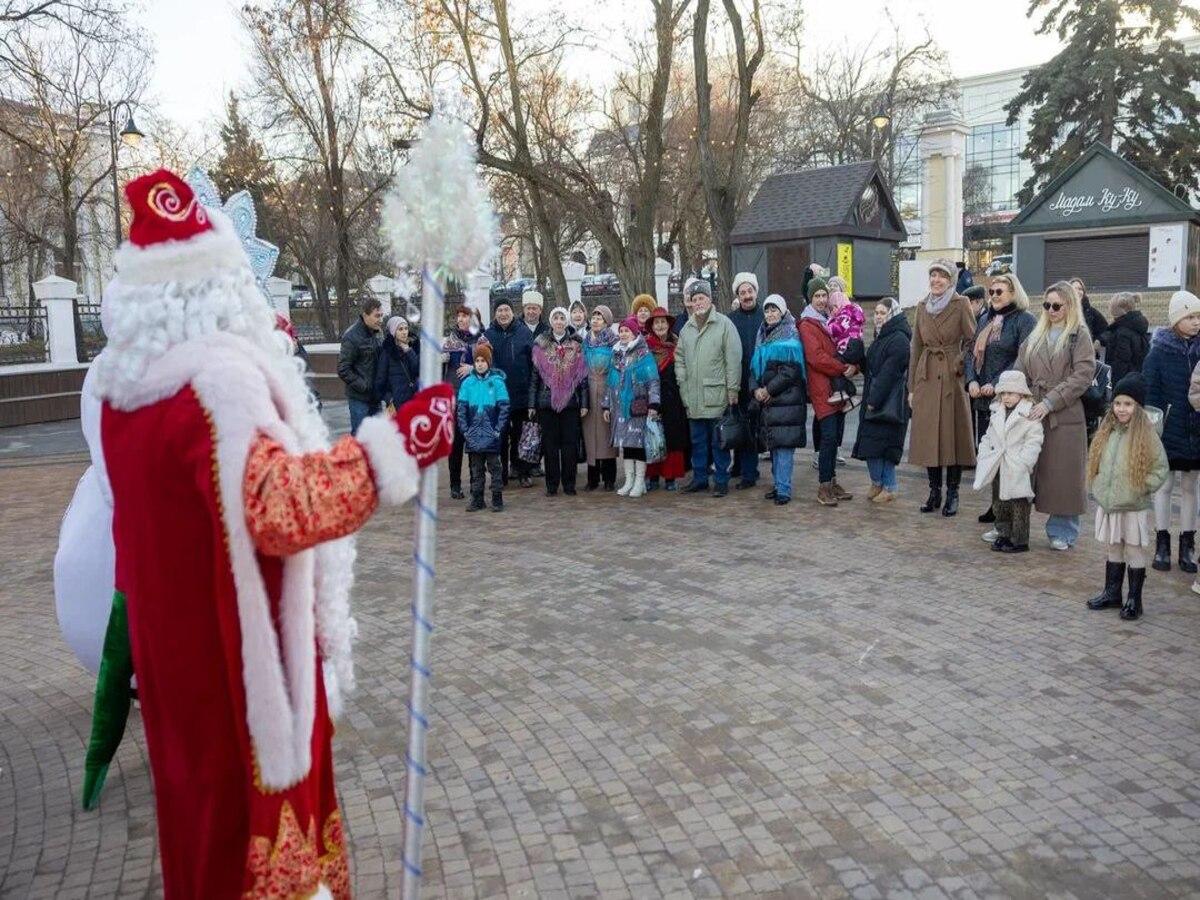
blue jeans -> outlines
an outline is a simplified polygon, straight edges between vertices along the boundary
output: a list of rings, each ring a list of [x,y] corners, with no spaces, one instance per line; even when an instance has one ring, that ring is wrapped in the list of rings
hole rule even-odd
[[[379,407],[378,403],[371,404],[360,400],[348,399],[349,414],[350,418],[351,434],[356,434],[363,420],[374,414],[378,411]]]
[[[818,470],[820,483],[827,484],[833,481],[836,474],[836,461],[845,414],[839,411],[815,422],[814,428],[819,431]]]
[[[883,458],[871,458],[866,460],[869,473],[872,483],[890,492],[895,492],[897,487],[895,464]]]
[[[771,472],[775,491],[778,497],[790,498],[792,493],[792,478],[795,448],[780,448],[771,450]]]
[[[698,485],[706,485],[708,481],[708,467],[711,461],[714,467],[714,478],[718,488],[727,486],[730,476],[729,471],[731,460],[729,451],[721,449],[717,441],[717,419],[689,419],[689,423],[692,451],[693,482]]]
[[[1060,539],[1073,547],[1078,538],[1080,530],[1080,516],[1050,515],[1045,526],[1047,537],[1052,540],[1056,538]]]
[[[759,477],[759,463],[757,451],[749,448],[741,448],[734,452],[734,466],[743,482],[750,484],[756,483]]]

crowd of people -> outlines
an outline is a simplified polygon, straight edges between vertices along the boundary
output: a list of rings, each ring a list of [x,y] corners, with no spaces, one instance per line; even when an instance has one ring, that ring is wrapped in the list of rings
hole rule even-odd
[[[483,510],[489,486],[492,511],[503,511],[505,486],[529,487],[541,477],[547,496],[577,494],[577,466],[586,462],[586,489],[637,498],[657,489],[718,497],[757,486],[761,457],[769,457],[771,486],[763,498],[783,507],[792,500],[795,450],[813,443],[818,505],[834,508],[853,499],[836,478],[848,413],[859,410],[852,456],[867,464],[870,503],[889,505],[898,497],[897,467],[904,459],[927,470],[928,490],[919,512],[957,516],[963,469],[974,469],[974,488],[991,494],[982,537],[998,553],[1028,552],[1031,511],[1044,514],[1048,547],[1065,552],[1077,544],[1090,493],[1098,505],[1094,537],[1108,548],[1104,590],[1087,603],[1093,610],[1120,606],[1122,619],[1140,617],[1148,549],[1155,569],[1172,568],[1171,514],[1175,472],[1181,487],[1177,566],[1194,574],[1200,434],[1200,298],[1181,290],[1170,301],[1168,326],[1151,332],[1136,294],[1118,292],[1109,303],[1110,322],[1092,304],[1080,278],[1047,287],[1037,311],[1015,273],[1004,272],[974,286],[964,265],[937,259],[928,267],[928,291],[910,318],[895,297],[874,304],[872,340],[866,343],[866,315],[847,293],[845,282],[813,266],[805,272],[801,298],[760,297],[754,273],[737,274],[728,313],[716,308],[710,281],[696,278],[684,286],[684,312],[674,316],[646,294],[633,298],[630,315],[618,322],[607,305],[556,307],[544,316],[545,299],[535,290],[523,294],[519,319],[510,300],[496,300],[486,329],[475,310],[460,306],[441,348],[444,377],[458,392],[457,430],[449,462],[450,496],[463,500],[463,455],[469,459],[469,511]],[[373,299],[344,337],[338,367],[348,394],[352,431],[382,403],[399,406],[419,389],[417,355],[406,320],[394,316],[385,323]]]

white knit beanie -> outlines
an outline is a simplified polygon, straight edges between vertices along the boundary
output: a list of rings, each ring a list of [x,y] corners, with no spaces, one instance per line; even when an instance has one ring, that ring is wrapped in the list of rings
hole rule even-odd
[[[1170,326],[1173,327],[1184,318],[1195,313],[1200,313],[1200,299],[1194,294],[1185,290],[1179,290],[1174,293],[1170,299],[1168,316]]]
[[[748,284],[752,286],[756,293],[759,289],[757,278],[755,274],[750,272],[740,272],[734,278],[732,284],[732,289],[735,295],[742,284]]]

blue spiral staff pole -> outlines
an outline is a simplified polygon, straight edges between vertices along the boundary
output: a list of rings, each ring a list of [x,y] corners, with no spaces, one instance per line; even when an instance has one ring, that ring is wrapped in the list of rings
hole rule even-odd
[[[384,203],[382,228],[398,266],[422,265],[420,383],[426,388],[441,381],[442,330],[446,277],[459,277],[479,266],[498,245],[496,218],[486,191],[478,176],[472,143],[462,125],[437,114],[426,123],[406,165],[398,173]],[[404,813],[402,897],[417,900],[421,890],[423,836],[425,830],[424,791],[429,769],[426,752],[431,719],[430,649],[435,591],[438,466],[428,466],[421,471],[416,518],[412,643]]]
[[[416,513],[416,544],[414,554],[414,598],[412,606],[412,637],[406,794],[404,807],[403,896],[406,900],[415,900],[420,896],[422,848],[424,832],[424,789],[427,772],[426,743],[430,714],[428,703],[430,680],[429,654],[435,584],[438,475],[438,465],[422,470]],[[444,292],[438,276],[427,262],[422,271],[420,382],[425,386],[437,383],[441,377],[441,337],[436,326],[443,321]]]

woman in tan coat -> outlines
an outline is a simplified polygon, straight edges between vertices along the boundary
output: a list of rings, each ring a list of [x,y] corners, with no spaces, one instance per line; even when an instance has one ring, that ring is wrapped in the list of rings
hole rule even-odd
[[[956,516],[962,468],[975,464],[975,446],[968,398],[963,386],[964,349],[974,338],[976,325],[968,299],[954,292],[954,264],[941,258],[929,265],[930,294],[918,305],[912,341],[909,374],[909,398],[912,411],[909,462],[927,468],[930,492],[922,512],[932,512],[941,506],[943,516]],[[946,496],[942,506],[943,466],[945,470]]]
[[[1016,368],[1026,374],[1036,403],[1029,417],[1044,424],[1045,436],[1034,479],[1036,511],[1050,515],[1045,530],[1053,550],[1066,550],[1073,546],[1079,534],[1080,517],[1087,509],[1086,464],[1088,447],[1084,409],[1080,398],[1092,383],[1095,370],[1095,358],[1091,335],[1084,323],[1080,300],[1074,288],[1068,282],[1057,282],[1046,290],[1038,324],[1021,347]]]

